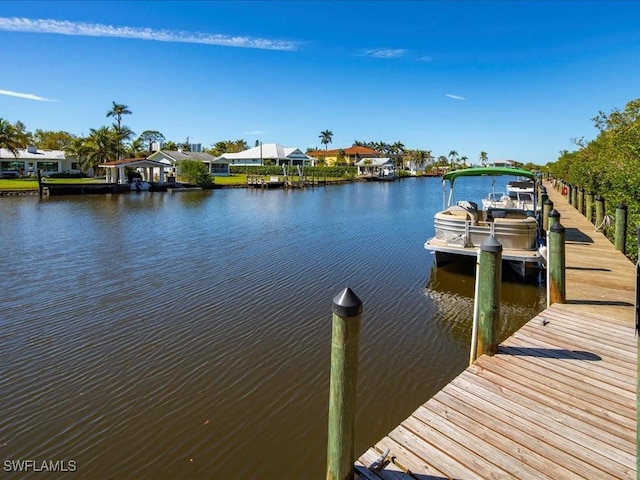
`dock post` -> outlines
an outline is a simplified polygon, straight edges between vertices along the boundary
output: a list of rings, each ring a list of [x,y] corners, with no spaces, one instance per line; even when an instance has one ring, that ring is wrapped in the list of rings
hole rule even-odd
[[[589,222],[593,223],[594,198],[594,193],[592,192],[588,192],[586,196],[586,207],[585,216]]]
[[[578,187],[576,186],[575,185],[572,189],[571,204],[573,207],[577,209],[577,205]]]
[[[604,199],[602,196],[598,195],[595,198],[596,221],[595,223],[596,227],[596,231],[602,232],[604,233],[605,214]]]
[[[549,231],[553,225],[554,224],[559,222],[560,220],[560,214],[557,210],[553,209],[549,212],[548,225],[547,231]]]
[[[350,288],[347,288],[333,298],[333,305],[331,362],[328,428],[327,469],[326,480],[352,480],[355,472],[354,464],[355,460],[355,424],[357,375],[361,314],[363,309],[362,302]]]
[[[480,355],[487,354],[491,356],[497,352],[498,344],[498,331],[500,315],[502,268],[502,246],[494,236],[490,236],[481,244],[478,256],[475,291],[474,319],[470,360],[471,365]]]
[[[615,225],[615,248],[624,254],[626,254],[626,247],[627,225],[627,206],[623,203],[619,203],[616,208]]]
[[[584,215],[584,201],[585,189],[581,187],[578,191],[577,206],[578,211],[582,214]]]
[[[539,191],[539,195],[537,201],[537,206],[539,211],[543,210],[544,202],[548,197],[548,193],[547,195],[546,187],[542,186],[541,186]]]
[[[39,194],[39,198],[42,199],[43,195],[42,173],[42,169],[40,168],[39,168],[37,170],[37,177]]]
[[[566,275],[565,268],[566,264],[565,249],[565,229],[558,220],[550,228],[548,234],[547,289],[547,306],[557,303],[566,303]]]
[[[554,205],[552,200],[548,198],[543,202],[542,214],[543,212],[543,229],[546,233],[549,227],[549,215],[550,213],[553,209]]]

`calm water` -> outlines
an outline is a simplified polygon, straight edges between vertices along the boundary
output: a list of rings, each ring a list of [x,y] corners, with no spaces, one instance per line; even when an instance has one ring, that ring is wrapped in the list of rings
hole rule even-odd
[[[356,453],[362,453],[462,370],[468,362],[474,276],[434,268],[432,256],[422,245],[433,232],[433,214],[443,204],[439,179],[413,179],[393,183],[363,183],[302,191],[222,190],[178,194],[152,193],[55,198],[39,201],[37,197],[0,199],[0,235],[3,257],[0,287],[0,460],[75,460],[80,478],[226,479],[245,478],[324,478],[325,466],[332,297],[349,286],[364,302],[360,356]],[[503,338],[543,308],[543,289],[506,284],[503,291]],[[469,181],[469,191],[487,192],[491,185],[484,179]]]

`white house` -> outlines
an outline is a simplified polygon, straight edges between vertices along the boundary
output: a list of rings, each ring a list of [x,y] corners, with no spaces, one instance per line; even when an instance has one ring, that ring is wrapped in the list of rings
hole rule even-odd
[[[15,174],[20,176],[25,175],[34,174],[41,168],[44,175],[62,172],[79,173],[80,170],[77,159],[73,156],[67,157],[64,151],[60,150],[42,150],[38,149],[34,146],[29,146],[25,149],[18,149],[18,154],[15,156],[9,149],[3,148],[0,149],[0,172],[16,172]]]
[[[275,143],[262,144],[244,151],[236,153],[226,153],[216,158],[229,161],[231,165],[240,166],[258,166],[263,165],[268,162],[278,166],[285,165],[289,165],[312,166],[316,159],[307,155],[297,148],[285,147]]]
[[[391,158],[363,158],[355,164],[357,167],[359,176],[364,176],[389,179],[393,179],[395,172],[395,165]]]
[[[208,153],[198,152],[192,152],[161,150],[150,155],[147,159],[156,162],[167,165],[168,167],[175,168],[175,163],[185,159],[202,161],[208,168],[209,173],[215,176],[226,176],[230,175],[229,165],[229,161],[223,158],[214,156]]]

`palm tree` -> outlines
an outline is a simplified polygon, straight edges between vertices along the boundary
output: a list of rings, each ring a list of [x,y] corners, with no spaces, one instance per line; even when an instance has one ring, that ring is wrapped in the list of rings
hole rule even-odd
[[[479,157],[481,161],[482,166],[486,166],[488,158],[487,153],[488,152],[482,151],[481,150]]]
[[[453,169],[454,165],[454,159],[457,157],[458,153],[457,151],[453,150],[452,149],[449,153],[450,162],[451,164],[451,169]]]
[[[120,136],[114,129],[104,126],[97,129],[90,129],[90,133],[87,139],[88,152],[87,155],[87,168],[98,169],[98,164],[118,160],[121,149]]]
[[[117,122],[118,130],[120,130],[121,124],[121,119],[122,115],[130,114],[132,113],[129,109],[129,107],[123,104],[118,104],[113,100],[113,105],[111,110],[107,112],[106,117],[115,117]]]
[[[123,104],[117,104],[114,100],[112,103],[113,105],[111,110],[107,112],[106,117],[116,117],[117,126],[116,130],[118,134],[122,134],[121,121],[122,115],[130,114],[132,113],[129,109],[129,107]],[[123,137],[120,141],[121,146],[120,150],[123,151],[122,144],[122,139],[127,138]],[[120,154],[118,152],[118,159],[120,158]],[[130,129],[126,129],[132,133]]]
[[[325,145],[325,151],[327,150],[328,146],[328,144],[332,142],[332,138],[333,134],[330,130],[325,130],[320,133],[319,138],[321,139],[321,143]]]
[[[87,142],[87,139],[79,137],[75,137],[71,139],[70,144],[62,148],[65,154],[76,157],[81,171],[85,172],[89,169],[88,161],[88,157],[91,151],[91,149]]]
[[[10,151],[13,156],[17,157],[19,153],[19,149],[25,147],[21,143],[21,134],[17,128],[6,120],[0,118],[0,148],[4,148]]]
[[[466,160],[467,162],[468,158],[467,156],[463,156],[459,159],[462,161],[463,165],[463,167],[467,168],[465,167],[467,166],[466,164]]]

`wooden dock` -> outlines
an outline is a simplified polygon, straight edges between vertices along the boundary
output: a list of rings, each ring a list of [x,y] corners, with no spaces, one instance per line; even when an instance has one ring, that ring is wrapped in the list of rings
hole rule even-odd
[[[547,182],[547,192],[561,216],[560,222],[566,229],[566,303],[551,305],[500,345],[497,356],[483,356],[356,460],[356,477],[370,479],[414,479],[425,480],[448,479],[636,479],[636,394],[637,344],[634,330],[635,266],[623,255]]]

